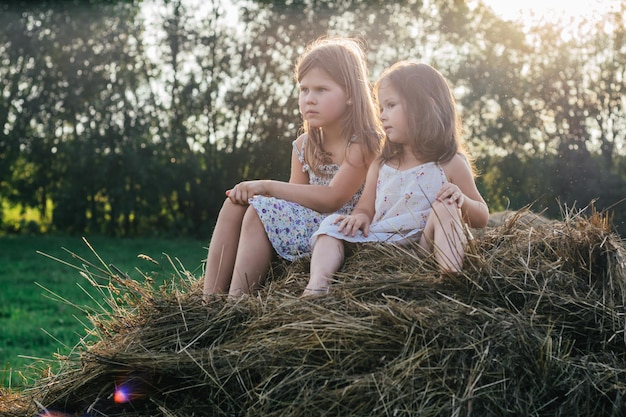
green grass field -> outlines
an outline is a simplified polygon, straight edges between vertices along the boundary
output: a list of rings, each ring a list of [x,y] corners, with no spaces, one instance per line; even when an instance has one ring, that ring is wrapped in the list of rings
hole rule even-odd
[[[195,276],[201,276],[207,242],[188,239],[167,239],[163,238],[137,239],[121,239],[102,237],[85,237],[96,253],[95,255],[81,237],[35,236],[2,236],[0,240],[0,282],[2,286],[0,293],[0,361],[2,368],[0,375],[4,387],[18,387],[29,382],[30,378],[36,377],[31,368],[40,369],[43,362],[48,361],[53,368],[56,363],[54,353],[64,354],[77,344],[90,326],[85,314],[78,307],[95,305],[101,295],[77,270],[63,263],[80,266],[83,262],[72,257],[64,248],[94,264],[100,265],[99,256],[107,265],[112,264],[135,279],[144,281],[142,272],[156,278],[157,283],[174,278],[175,270],[167,256],[181,269],[177,261]],[[141,254],[151,257],[158,265],[137,257]],[[37,252],[41,252],[64,262],[52,259]],[[68,302],[58,301],[52,293]],[[92,300],[89,294],[97,299]]]

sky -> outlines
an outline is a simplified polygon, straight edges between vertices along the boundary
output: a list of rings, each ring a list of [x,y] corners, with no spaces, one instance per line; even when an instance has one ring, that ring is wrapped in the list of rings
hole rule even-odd
[[[539,19],[557,19],[562,18],[567,19],[572,17],[591,16],[608,8],[617,8],[621,0],[527,0],[521,1],[499,0],[483,0],[483,2],[492,8],[494,12],[504,19],[521,21],[525,23],[530,23],[534,20]]]

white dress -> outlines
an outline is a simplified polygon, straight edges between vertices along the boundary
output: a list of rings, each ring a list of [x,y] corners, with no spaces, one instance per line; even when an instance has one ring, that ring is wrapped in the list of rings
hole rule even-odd
[[[387,242],[399,244],[419,240],[431,211],[431,205],[437,193],[448,180],[442,167],[437,162],[431,162],[401,171],[384,164],[380,168],[376,187],[375,214],[370,227],[370,232],[366,238],[360,231],[353,237],[338,231],[338,224],[333,224],[338,214],[334,214],[325,218],[318,229],[311,238],[310,242],[313,247],[318,235],[326,234],[350,242]]]

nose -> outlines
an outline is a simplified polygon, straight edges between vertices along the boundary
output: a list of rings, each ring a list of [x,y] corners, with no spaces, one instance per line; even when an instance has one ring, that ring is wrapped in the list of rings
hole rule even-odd
[[[305,102],[308,103],[314,103],[316,102],[316,98],[314,93],[312,92],[308,92],[305,97]]]

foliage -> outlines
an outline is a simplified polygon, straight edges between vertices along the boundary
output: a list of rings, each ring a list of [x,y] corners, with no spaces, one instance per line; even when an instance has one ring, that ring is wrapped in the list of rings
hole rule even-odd
[[[623,184],[626,179],[624,147],[626,124],[624,104],[626,1],[620,0],[604,12],[605,19],[539,24],[529,27],[499,19],[483,4],[449,0],[357,1],[300,0],[296,1],[246,0],[231,7],[228,2],[184,0],[157,0],[153,1],[28,2],[28,6],[1,5],[0,58],[0,200],[37,208],[55,230],[74,233],[90,232],[126,236],[168,233],[207,236],[228,188],[242,179],[263,178],[288,179],[291,142],[297,136],[300,123],[292,71],[295,60],[307,43],[322,35],[347,35],[364,41],[373,81],[383,68],[398,60],[407,58],[432,62],[451,82],[463,116],[469,147],[482,171],[479,186],[494,209],[523,207],[531,202],[555,215],[562,206],[586,206],[594,199],[599,208],[615,211],[617,227],[626,232]]]

